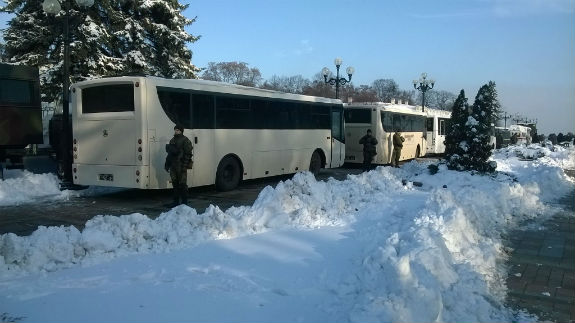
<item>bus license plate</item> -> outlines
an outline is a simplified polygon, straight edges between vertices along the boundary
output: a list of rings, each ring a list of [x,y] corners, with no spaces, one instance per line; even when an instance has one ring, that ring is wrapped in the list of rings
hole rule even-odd
[[[349,156],[345,156],[345,160],[355,160],[355,156],[351,155],[347,155]]]
[[[113,175],[111,174],[99,174],[99,180],[104,181],[113,181]]]

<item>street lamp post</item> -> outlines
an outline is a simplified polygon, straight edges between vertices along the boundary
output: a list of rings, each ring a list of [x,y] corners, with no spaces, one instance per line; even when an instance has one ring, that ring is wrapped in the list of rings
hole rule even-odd
[[[506,130],[507,126],[506,128],[506,123],[507,119],[508,119],[512,116],[508,115],[507,116],[507,112],[504,112],[504,117],[503,115],[504,123],[504,127]]]
[[[433,89],[435,81],[432,79],[428,80],[427,78],[427,74],[426,73],[422,73],[420,79],[418,80],[413,80],[413,85],[415,89],[421,91],[422,93],[422,112],[424,111],[425,103],[425,93],[429,90]]]
[[[342,86],[351,81],[352,76],[354,72],[354,68],[349,66],[346,70],[348,75],[348,79],[342,78],[339,77],[339,70],[342,63],[342,59],[337,57],[334,61],[336,68],[336,78],[331,78],[330,77],[328,81],[328,75],[330,74],[330,70],[325,66],[322,70],[322,75],[323,73],[325,83],[336,86],[336,93],[335,98],[338,99],[339,97],[339,88],[341,84]]]
[[[63,36],[63,42],[64,46],[63,55],[63,83],[62,106],[63,110],[62,125],[62,134],[61,138],[63,143],[63,152],[62,156],[63,170],[63,179],[61,185],[61,189],[68,189],[73,187],[72,172],[71,166],[72,164],[70,143],[72,138],[68,138],[71,134],[69,115],[69,100],[70,74],[69,67],[70,63],[69,44],[69,13],[70,7],[69,0],[62,0],[64,5]],[[56,15],[62,10],[62,6],[58,0],[44,0],[42,6],[44,11],[49,14]],[[94,0],[75,0],[80,7],[90,7],[94,2]]]

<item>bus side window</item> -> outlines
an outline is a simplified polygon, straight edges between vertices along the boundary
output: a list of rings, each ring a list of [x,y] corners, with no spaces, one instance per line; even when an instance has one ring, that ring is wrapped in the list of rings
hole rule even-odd
[[[381,112],[382,116],[383,127],[384,131],[389,132],[393,132],[393,116],[391,113],[385,112]]]
[[[401,123],[400,116],[396,114],[392,114],[392,131],[399,131],[401,128]]]
[[[251,99],[250,104],[251,108],[253,112],[254,120],[254,129],[275,129],[277,125],[275,125],[272,111],[269,105],[269,101],[264,99]]]
[[[298,105],[298,129],[311,129],[312,127],[311,112],[312,108],[311,104],[307,104],[301,103],[299,104]]]
[[[321,105],[312,105],[312,115],[311,113],[312,127],[314,129],[330,129],[331,127],[330,107]]]
[[[182,91],[163,89],[158,88],[158,97],[161,105],[166,114],[171,121],[177,124],[182,124],[184,127],[189,128],[193,127],[191,123],[190,102],[190,93]]]
[[[427,129],[426,130],[431,132],[432,130],[433,132],[433,128],[434,118],[427,118],[426,123],[427,121],[427,127],[426,127]]]
[[[386,122],[386,114],[382,111],[381,110],[380,114],[382,129],[385,131],[387,131]]]
[[[215,126],[214,121],[215,117],[214,110],[214,95],[194,94],[192,96],[192,128],[197,129],[213,129]]]
[[[275,104],[275,105],[279,115],[279,129],[296,129],[298,117],[298,113],[296,104],[291,102],[279,102]]]
[[[253,128],[253,115],[250,106],[249,99],[240,98],[231,96],[216,96],[216,128],[221,129],[249,129]]]
[[[405,127],[404,131],[409,132],[415,131],[415,117],[413,116],[405,116]]]
[[[439,119],[439,135],[445,135],[445,120],[443,119]]]

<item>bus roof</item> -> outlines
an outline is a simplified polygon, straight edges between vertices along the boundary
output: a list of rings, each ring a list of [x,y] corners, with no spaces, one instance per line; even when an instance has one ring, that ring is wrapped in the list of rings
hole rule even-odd
[[[107,83],[133,81],[140,81],[145,80],[148,82],[152,82],[155,86],[174,87],[182,89],[186,89],[209,92],[231,94],[260,97],[300,101],[314,102],[336,104],[342,104],[342,100],[289,93],[239,85],[221,82],[193,79],[171,79],[149,76],[121,76],[119,77],[112,77],[89,80],[76,83],[71,86],[76,87],[83,87],[103,83]]]
[[[436,116],[440,117],[449,118],[451,117],[451,111],[431,108],[426,107],[425,110],[426,115],[429,117]]]

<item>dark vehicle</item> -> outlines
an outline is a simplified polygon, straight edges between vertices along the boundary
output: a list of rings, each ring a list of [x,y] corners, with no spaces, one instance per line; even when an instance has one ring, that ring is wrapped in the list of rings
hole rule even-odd
[[[509,130],[509,129],[501,127],[495,127],[496,147],[497,149],[506,147],[510,145],[511,143],[511,134]]]
[[[5,164],[9,167],[22,167],[22,159],[25,153],[24,148],[31,144],[43,144],[42,108],[41,107],[39,83],[39,72],[37,68],[26,66],[4,64],[0,63],[0,177],[2,174],[2,168]]]

